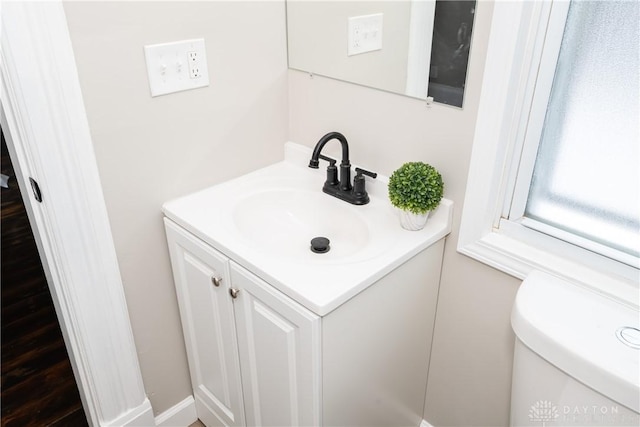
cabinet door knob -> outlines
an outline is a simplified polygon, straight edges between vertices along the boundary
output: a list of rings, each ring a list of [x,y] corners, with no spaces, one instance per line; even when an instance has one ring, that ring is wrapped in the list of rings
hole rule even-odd
[[[223,279],[221,277],[217,277],[215,276],[211,278],[212,283],[215,287],[219,287],[221,284]]]
[[[239,293],[239,290],[234,288],[230,288],[229,291],[230,294],[232,298],[236,299]]]

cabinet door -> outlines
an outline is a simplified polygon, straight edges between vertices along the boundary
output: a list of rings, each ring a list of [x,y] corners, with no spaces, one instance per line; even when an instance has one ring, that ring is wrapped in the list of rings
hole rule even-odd
[[[165,220],[166,229],[184,334],[191,378],[198,417],[208,426],[240,426],[245,424],[233,308],[233,304],[229,292],[230,285],[228,265],[228,259],[169,220]]]
[[[242,377],[247,425],[256,426],[299,426],[320,425],[320,318],[241,267],[231,262],[232,287],[238,290],[234,304]]]

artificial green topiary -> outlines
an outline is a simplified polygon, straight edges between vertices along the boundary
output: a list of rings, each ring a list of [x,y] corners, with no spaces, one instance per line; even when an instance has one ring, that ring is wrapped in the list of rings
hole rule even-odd
[[[440,173],[431,165],[421,162],[408,162],[393,172],[389,180],[388,189],[389,198],[393,206],[403,210],[409,211],[415,214],[423,214],[436,208],[439,204],[443,196],[444,185]]]

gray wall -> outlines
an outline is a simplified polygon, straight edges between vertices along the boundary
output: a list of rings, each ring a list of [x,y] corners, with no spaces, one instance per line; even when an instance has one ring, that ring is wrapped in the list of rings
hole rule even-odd
[[[87,113],[114,239],[146,391],[156,414],[165,411],[191,394],[191,389],[177,305],[162,222],[161,206],[163,202],[282,159],[283,143],[287,138],[287,70],[284,2],[237,2],[68,2],[64,5],[79,73]],[[151,99],[143,51],[143,45],[200,37],[205,39],[211,86]]]
[[[167,410],[190,394],[190,385],[160,210],[164,201],[222,181],[281,159],[284,140],[290,140],[311,146],[327,131],[342,131],[349,139],[353,162],[387,175],[405,161],[420,160],[433,164],[444,174],[446,196],[455,202],[454,227],[446,245],[424,418],[435,425],[507,425],[508,417],[513,338],[508,319],[519,281],[455,252],[467,176],[492,9],[491,2],[479,2],[464,109],[435,105],[429,108],[422,101],[295,71],[287,71],[284,0],[265,2],[67,2],[65,6],[83,92],[146,389],[156,414]],[[142,47],[146,45],[198,37],[205,37],[211,87],[154,98],[150,98]]]

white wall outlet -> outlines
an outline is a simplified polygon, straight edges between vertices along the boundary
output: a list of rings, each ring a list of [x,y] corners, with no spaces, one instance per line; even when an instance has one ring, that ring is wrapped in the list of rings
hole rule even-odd
[[[200,54],[196,51],[190,51],[187,56],[188,60],[189,78],[194,79],[201,78],[202,74],[200,66]]]
[[[350,56],[383,49],[382,48],[383,13],[376,14],[351,17],[348,18],[348,56]]]
[[[204,39],[194,39],[182,41],[144,46],[145,58],[152,97],[185,90],[208,86],[209,82]]]

